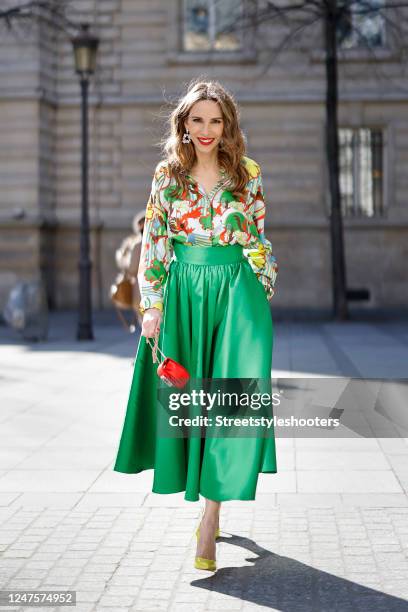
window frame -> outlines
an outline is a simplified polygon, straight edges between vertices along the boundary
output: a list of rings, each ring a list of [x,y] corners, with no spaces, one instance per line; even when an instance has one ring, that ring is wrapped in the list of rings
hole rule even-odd
[[[256,47],[256,27],[248,27],[242,32],[243,42],[242,49],[232,50],[227,51],[221,50],[196,51],[186,50],[183,49],[183,16],[184,0],[167,0],[168,27],[167,30],[167,49],[166,60],[168,65],[181,65],[214,64],[218,65],[223,63],[230,64],[246,64],[244,63],[256,64],[258,60],[258,51]],[[244,4],[244,9],[249,0],[241,0]]]
[[[363,44],[360,46],[347,48],[337,44],[337,59],[338,63],[355,62],[359,62],[370,63],[379,61],[386,62],[402,62],[404,59],[404,51],[403,46],[399,45],[396,40],[391,34],[389,26],[386,21],[384,25],[385,31],[385,42],[383,46],[369,48]],[[318,63],[325,62],[326,58],[326,51],[324,47],[325,33],[325,25],[323,21],[321,23],[321,38],[323,47],[310,49],[310,63]]]
[[[355,131],[360,129],[379,130],[382,132],[382,206],[381,212],[376,212],[371,216],[364,214],[357,215],[353,214],[343,214],[342,197],[340,193],[341,201],[341,215],[343,223],[348,224],[370,223],[374,224],[388,219],[389,213],[389,208],[388,203],[390,200],[391,190],[389,169],[390,165],[389,155],[392,148],[389,144],[390,134],[390,126],[383,123],[376,123],[372,122],[368,123],[339,122],[338,129],[347,129]],[[325,164],[326,204],[326,215],[329,219],[331,214],[330,205],[330,197],[327,161]],[[339,165],[339,179],[341,170]],[[339,150],[341,145],[339,140]]]
[[[389,31],[387,27],[387,23],[384,19],[383,25],[384,37],[384,44],[377,46],[373,46],[367,49],[367,43],[362,42],[358,44],[351,47],[343,47],[342,44],[338,43],[338,49],[342,52],[346,52],[353,50],[357,51],[360,50],[375,53],[375,51],[380,51],[389,48],[389,43],[388,39],[389,35]],[[355,14],[352,10],[353,17],[351,18],[353,23],[355,19]]]

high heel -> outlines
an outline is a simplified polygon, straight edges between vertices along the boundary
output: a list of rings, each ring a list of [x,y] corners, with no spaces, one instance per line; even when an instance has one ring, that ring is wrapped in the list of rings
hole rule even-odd
[[[198,569],[213,571],[216,571],[216,560],[208,559],[199,556],[195,556],[195,568]],[[199,542],[200,532],[198,527],[196,531],[197,543]]]

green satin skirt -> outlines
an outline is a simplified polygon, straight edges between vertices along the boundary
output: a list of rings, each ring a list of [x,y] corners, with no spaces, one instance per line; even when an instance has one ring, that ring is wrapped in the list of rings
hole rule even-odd
[[[174,242],[174,253],[165,287],[163,317],[159,338],[159,346],[163,353],[185,366],[193,378],[271,378],[273,331],[272,317],[266,294],[239,245],[219,247],[196,247]],[[138,344],[126,413],[114,470],[125,473],[138,473],[147,469],[154,469],[153,492],[163,494],[185,491],[185,501],[197,501],[200,495],[215,501],[238,500],[254,500],[259,473],[277,473],[277,466],[274,434],[264,437],[188,437],[180,438],[159,437],[156,432],[156,417],[158,377],[156,372],[158,364],[153,364],[151,348],[142,335]]]

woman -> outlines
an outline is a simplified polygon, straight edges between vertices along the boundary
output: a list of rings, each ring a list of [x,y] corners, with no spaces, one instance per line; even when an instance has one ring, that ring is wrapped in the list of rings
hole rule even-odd
[[[277,267],[271,244],[264,235],[265,206],[260,168],[256,162],[245,156],[245,140],[239,125],[239,112],[233,97],[217,82],[192,82],[170,117],[170,134],[163,144],[166,159],[157,165],[148,202],[138,278],[141,292],[142,331],[137,351],[133,378],[115,470],[128,473],[154,468],[153,493],[170,493],[185,491],[185,500],[197,502],[200,493],[206,498],[205,509],[197,534],[197,552],[195,568],[215,570],[215,539],[219,534],[220,502],[233,499],[254,500],[259,472],[277,472],[274,435],[268,438],[189,437],[182,439],[157,436],[155,426],[157,376],[148,339],[155,338],[164,354],[179,362],[196,378],[270,378],[273,340],[273,325],[268,301],[273,297]]]
[[[120,246],[115,253],[115,258],[117,266],[122,273],[126,273],[133,281],[132,292],[133,312],[134,310],[140,329],[142,326],[143,318],[140,309],[140,292],[138,283],[136,282],[140,261],[142,242],[142,238],[145,219],[145,211],[143,210],[135,215],[132,222],[133,234],[124,238]]]

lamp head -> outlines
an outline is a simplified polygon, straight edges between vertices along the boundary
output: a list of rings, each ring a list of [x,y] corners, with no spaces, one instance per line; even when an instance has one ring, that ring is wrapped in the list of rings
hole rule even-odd
[[[83,77],[86,77],[94,73],[96,64],[96,54],[99,43],[99,39],[89,32],[89,24],[85,23],[81,23],[79,33],[71,39],[74,51],[75,65],[76,72]]]

